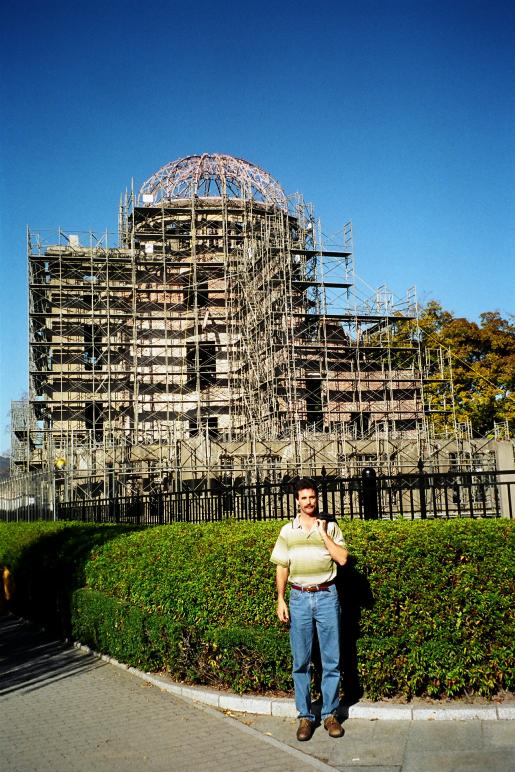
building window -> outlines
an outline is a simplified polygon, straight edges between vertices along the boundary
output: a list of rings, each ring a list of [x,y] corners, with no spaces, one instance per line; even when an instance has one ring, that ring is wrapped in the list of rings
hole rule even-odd
[[[219,438],[220,434],[218,428],[218,417],[202,417],[200,421],[200,427],[196,418],[189,420],[189,434],[191,438],[199,435],[205,435],[206,431],[209,438],[214,439]]]
[[[307,421],[309,425],[314,425],[314,428],[319,431],[323,429],[322,395],[321,394],[321,380],[317,379],[310,379],[306,381],[307,392],[306,395],[306,403]]]
[[[350,424],[357,429],[358,433],[363,434],[367,432],[370,428],[371,424],[371,413],[364,411],[362,412],[352,412],[350,415]]]
[[[193,271],[188,278],[188,284],[184,291],[184,303],[187,308],[205,308],[209,304],[208,279],[208,275],[206,271],[197,270],[196,275],[196,282]]]
[[[98,442],[102,441],[103,435],[103,427],[104,423],[103,414],[103,407],[101,403],[95,402],[89,402],[85,404],[85,428],[88,430],[92,430],[94,438]]]
[[[186,352],[187,380],[187,386],[194,389],[198,386],[199,390],[208,387],[216,382],[216,344],[213,342],[198,342],[198,344],[188,344]]]
[[[83,359],[85,370],[91,370],[96,366],[98,366],[102,350],[102,339],[101,328],[99,325],[91,324],[86,324],[84,327],[84,344]]]

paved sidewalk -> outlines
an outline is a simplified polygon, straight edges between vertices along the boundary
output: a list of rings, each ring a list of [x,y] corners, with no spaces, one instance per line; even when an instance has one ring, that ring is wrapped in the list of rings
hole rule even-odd
[[[0,620],[0,771],[316,771],[332,770],[317,759],[263,734],[215,710],[170,694],[128,672],[48,637],[30,624],[5,615]]]
[[[10,616],[0,617],[0,771],[298,771],[321,770],[366,771],[515,771],[515,705],[469,707],[478,718],[465,720],[462,705],[459,714],[435,714],[434,706],[420,706],[417,715],[404,713],[399,720],[396,706],[358,704],[344,723],[345,735],[340,739],[330,739],[322,727],[317,729],[311,742],[299,743],[295,739],[296,722],[291,700],[275,702],[275,709],[267,708],[265,699],[248,699],[214,691],[186,688],[158,676],[145,674],[98,657],[82,648],[74,648],[49,638],[36,627]],[[460,715],[461,719],[437,720]]]
[[[345,735],[340,739],[329,739],[323,727],[318,727],[310,742],[300,743],[295,740],[296,720],[247,714],[245,718],[249,726],[297,748],[309,749],[309,753],[340,771],[515,771],[515,721],[479,720],[418,721],[414,720],[376,720],[350,719],[344,722]]]

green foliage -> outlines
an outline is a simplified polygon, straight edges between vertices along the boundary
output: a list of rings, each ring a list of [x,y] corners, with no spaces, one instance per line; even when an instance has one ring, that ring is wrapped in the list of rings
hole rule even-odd
[[[229,684],[235,692],[261,691],[264,681],[269,689],[288,690],[291,686],[289,659],[289,638],[286,632],[267,631],[257,628],[228,628],[206,627],[201,637],[199,628],[182,626],[169,615],[150,611],[89,589],[78,589],[72,596],[72,628],[77,639],[124,662],[145,670],[165,670],[176,679],[206,685]]]
[[[66,638],[70,636],[70,596],[74,589],[85,584],[84,565],[93,548],[129,531],[134,531],[134,527],[119,526],[106,524],[83,524],[41,521],[30,523],[25,522],[13,523],[0,522],[0,567],[8,567],[11,572],[15,589],[14,597],[10,605],[14,612],[39,623]]]
[[[479,325],[464,318],[456,318],[434,301],[430,301],[422,312],[417,325],[415,321],[400,322],[394,340],[397,345],[407,345],[416,340],[429,349],[440,346],[449,353],[454,387],[454,400],[457,421],[470,421],[477,435],[486,435],[493,430],[494,422],[507,422],[515,430],[515,326],[513,318],[504,320],[498,312],[481,313]],[[436,380],[426,386],[426,398],[431,401],[432,409],[437,412],[452,403],[448,383]],[[438,428],[445,423],[445,412],[439,417],[436,413],[434,418]],[[451,376],[451,369],[447,366],[446,378]]]
[[[374,523],[367,525],[365,540],[354,541],[352,533],[355,528],[362,529],[361,524],[350,524],[346,531],[358,563],[370,583],[375,602],[373,608],[363,613],[361,624],[362,637],[358,642],[358,655],[363,682],[370,697],[429,695],[435,697],[449,697],[471,693],[490,695],[501,689],[513,689],[515,681],[512,635],[514,619],[512,598],[515,588],[514,557],[514,528],[510,521],[460,522]]]
[[[258,692],[291,690],[291,665],[288,634],[275,617],[274,567],[268,560],[281,523],[226,523],[195,525],[179,524],[123,533],[120,527],[20,524],[0,527],[0,565],[9,558],[20,596],[42,585],[40,596],[51,594],[44,612],[50,615],[54,606],[68,604],[68,621],[74,637],[129,664],[148,670],[166,670],[175,678],[192,683],[227,686],[234,690]],[[346,676],[354,667],[368,698],[428,696],[440,698],[474,694],[487,696],[515,688],[515,662],[513,644],[515,574],[513,521],[458,520],[450,521],[343,522],[343,527],[352,558],[339,574]],[[42,582],[42,568],[69,584],[65,597],[57,583]],[[30,604],[18,597],[18,605],[35,608],[33,595]],[[30,565],[36,573],[29,583]]]
[[[14,569],[22,557],[25,550],[45,535],[50,534],[54,534],[66,526],[63,522],[51,522],[45,521],[8,523],[0,520],[0,561],[3,566],[8,566]]]
[[[141,608],[88,589],[79,589],[73,593],[71,603],[71,617],[74,636],[84,644],[92,645],[98,650],[129,664],[145,670],[159,669],[168,664],[175,664],[178,676],[184,675],[186,661],[184,649],[186,634],[181,625],[168,616],[148,612]]]
[[[210,659],[203,683],[229,684],[235,692],[260,692],[264,689],[286,691],[291,690],[291,666],[289,636],[287,632],[269,629],[257,628],[216,628],[209,631],[207,639],[210,645]]]
[[[120,599],[163,613],[169,614],[186,625],[204,628],[215,625],[224,626],[229,618],[232,625],[274,627],[274,577],[270,570],[269,557],[277,532],[277,524],[268,522],[259,525],[229,522],[199,525],[177,524],[155,528],[114,541],[94,553],[86,568],[86,579],[89,586]]]

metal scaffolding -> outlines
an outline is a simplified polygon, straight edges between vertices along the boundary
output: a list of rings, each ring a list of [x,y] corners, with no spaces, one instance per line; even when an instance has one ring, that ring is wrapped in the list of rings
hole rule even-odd
[[[321,226],[300,195],[288,198],[269,174],[243,160],[221,155],[192,156],[164,166],[140,188],[122,195],[117,241],[108,235],[28,232],[29,294],[29,401],[13,415],[14,464],[19,472],[67,470],[67,496],[91,495],[93,479],[103,494],[156,485],[178,486],[186,479],[208,480],[229,474],[274,476],[330,469],[346,475],[373,461],[388,472],[430,457],[435,440],[430,416],[434,410],[446,413],[453,427],[452,384],[448,405],[432,406],[430,384],[447,382],[449,371],[444,350],[423,350],[417,340],[398,344],[397,326],[418,317],[414,292],[400,302],[385,288],[363,293],[355,278],[351,223],[345,224],[337,246],[324,243]]]

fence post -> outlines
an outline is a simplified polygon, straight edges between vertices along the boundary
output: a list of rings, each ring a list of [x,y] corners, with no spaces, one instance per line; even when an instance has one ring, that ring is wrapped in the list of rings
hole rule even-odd
[[[164,510],[163,493],[161,489],[157,493],[157,510],[158,522],[161,526],[164,522]]]
[[[426,477],[423,471],[424,463],[422,459],[419,459],[417,465],[419,472],[419,487],[420,505],[421,519],[427,519],[426,491]]]
[[[321,471],[322,477],[321,485],[322,505],[322,509],[323,513],[328,513],[328,503],[327,480],[327,472],[325,466],[323,466]]]
[[[257,473],[256,480],[256,520],[262,520],[262,511],[261,490],[261,485],[259,473]]]
[[[112,494],[111,494],[108,501],[108,518],[109,522],[113,523],[118,523],[118,516],[117,511],[118,509],[114,498]]]
[[[188,488],[189,487],[186,487],[185,492],[185,518],[186,522],[190,522],[190,498],[189,496],[190,492]]]
[[[134,499],[135,507],[136,522],[138,525],[141,524],[142,506],[142,501],[141,496],[138,491],[136,494]]]
[[[367,467],[362,470],[361,478],[362,484],[362,492],[363,514],[364,520],[369,520],[378,519],[378,512],[377,481],[375,469]]]

